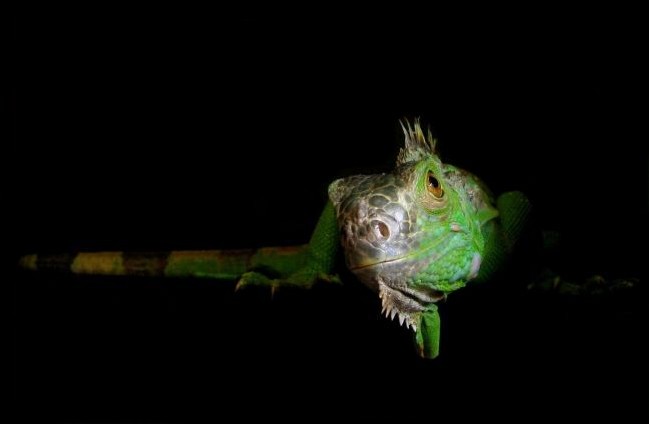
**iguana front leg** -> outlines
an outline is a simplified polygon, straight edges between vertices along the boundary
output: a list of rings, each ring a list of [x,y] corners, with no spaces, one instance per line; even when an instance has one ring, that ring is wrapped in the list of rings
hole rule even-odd
[[[496,200],[498,215],[497,219],[490,220],[483,225],[482,230],[485,240],[485,244],[482,263],[478,275],[474,281],[481,282],[489,280],[504,264],[510,257],[528,222],[531,211],[531,204],[526,195],[518,191],[502,193]]]
[[[292,287],[309,288],[317,281],[340,283],[338,275],[332,274],[339,245],[339,235],[333,205],[328,201],[319,219],[309,243],[291,251],[281,248],[270,248],[260,249],[251,260],[251,270],[243,274],[237,284],[236,289],[251,286],[263,286],[270,287],[273,291],[281,287]]]

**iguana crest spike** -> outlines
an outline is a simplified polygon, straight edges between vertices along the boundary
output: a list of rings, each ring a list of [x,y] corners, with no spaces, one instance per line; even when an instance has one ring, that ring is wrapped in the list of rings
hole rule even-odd
[[[433,137],[430,128],[427,129],[427,137],[424,135],[418,118],[414,118],[414,128],[406,118],[399,121],[405,136],[405,146],[400,149],[397,159],[397,166],[406,163],[421,160],[436,154],[436,144],[437,140]]]

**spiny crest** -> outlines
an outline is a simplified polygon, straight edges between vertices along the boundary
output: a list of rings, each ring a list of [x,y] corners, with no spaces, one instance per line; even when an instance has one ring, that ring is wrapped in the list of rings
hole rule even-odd
[[[417,325],[419,324],[420,318],[418,313],[410,313],[400,310],[398,306],[394,304],[388,294],[384,291],[380,289],[379,294],[382,304],[382,309],[381,313],[391,320],[394,320],[395,316],[397,316],[400,325],[417,332]]]
[[[430,128],[427,129],[427,138],[423,132],[418,118],[415,118],[414,123],[414,130],[413,128],[408,120],[404,118],[405,119],[399,121],[403,130],[405,137],[405,147],[400,149],[397,159],[397,166],[412,161],[417,161],[436,154],[435,150],[437,140],[432,135]]]

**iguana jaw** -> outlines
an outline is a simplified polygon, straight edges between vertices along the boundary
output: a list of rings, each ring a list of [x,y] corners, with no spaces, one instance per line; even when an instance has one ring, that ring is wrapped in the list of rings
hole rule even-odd
[[[423,285],[415,285],[407,283],[405,279],[397,281],[391,278],[395,274],[384,269],[384,267],[399,267],[408,260],[411,255],[362,265],[351,269],[359,278],[377,291],[382,304],[382,314],[391,319],[398,317],[399,323],[415,331],[419,327],[422,313],[430,308],[435,303],[445,298],[445,292]]]

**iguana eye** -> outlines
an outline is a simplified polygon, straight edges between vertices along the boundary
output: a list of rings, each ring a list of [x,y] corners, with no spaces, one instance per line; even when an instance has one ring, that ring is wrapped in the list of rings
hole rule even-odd
[[[429,171],[427,175],[427,188],[428,192],[432,194],[435,199],[440,199],[444,196],[444,192],[438,179],[434,176],[433,172]]]

